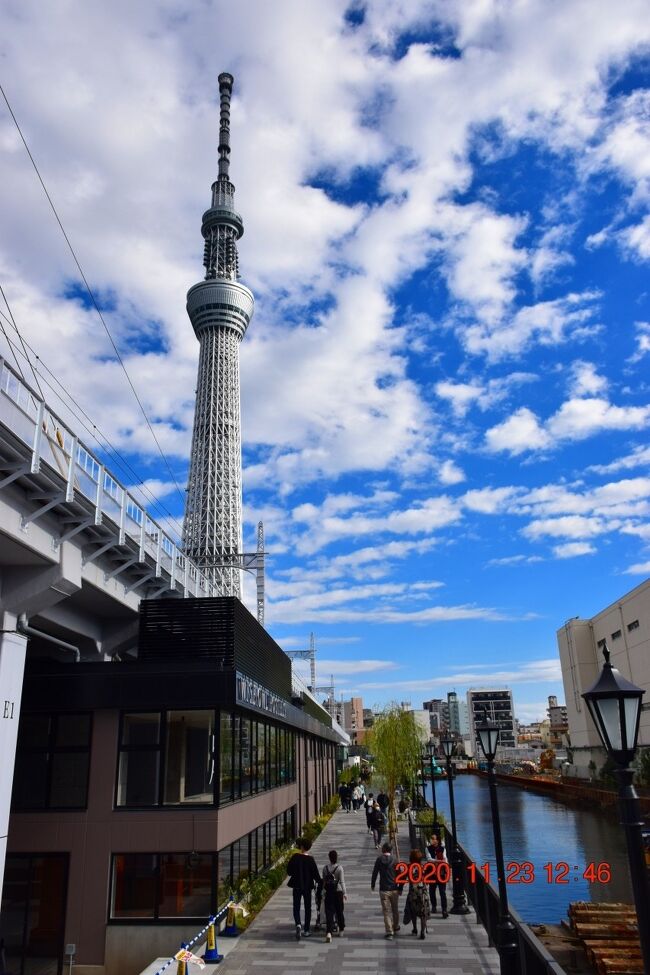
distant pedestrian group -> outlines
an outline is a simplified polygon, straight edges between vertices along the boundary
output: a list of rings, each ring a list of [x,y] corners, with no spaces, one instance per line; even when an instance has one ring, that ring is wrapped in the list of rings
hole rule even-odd
[[[421,864],[431,861],[447,863],[446,850],[437,833],[432,834],[424,852],[414,848],[409,855],[409,869],[405,873],[403,864],[399,867],[391,843],[382,841],[387,830],[390,799],[383,790],[375,798],[372,792],[366,796],[362,783],[342,783],[338,790],[342,808],[346,813],[364,808],[367,828],[372,835],[375,849],[382,849],[375,861],[371,876],[371,890],[378,885],[386,939],[391,941],[400,930],[400,898],[406,888],[402,924],[411,926],[411,934],[424,940],[430,915],[436,914],[438,896],[443,919],[448,917],[446,886],[449,870],[436,872],[432,882],[425,882]],[[310,851],[312,845],[305,837],[297,840],[298,852],[293,854],[287,865],[288,883],[293,893],[293,913],[296,940],[311,936],[312,896],[316,894],[317,929],[320,925],[321,908],[325,916],[325,941],[329,943],[334,935],[342,936],[346,923],[344,908],[347,896],[343,866],[336,850],[329,850],[328,861],[320,872]]]

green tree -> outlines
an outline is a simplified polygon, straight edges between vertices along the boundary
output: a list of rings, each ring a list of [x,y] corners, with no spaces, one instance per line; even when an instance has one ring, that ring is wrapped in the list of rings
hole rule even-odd
[[[394,797],[397,786],[401,783],[413,781],[420,766],[422,745],[425,736],[423,732],[416,724],[413,714],[402,709],[398,704],[393,702],[385,707],[381,714],[375,718],[374,725],[369,731],[369,747],[374,757],[374,762],[377,773],[384,778],[390,802],[388,813],[388,829],[390,838],[394,839],[396,831],[396,814],[394,804]]]

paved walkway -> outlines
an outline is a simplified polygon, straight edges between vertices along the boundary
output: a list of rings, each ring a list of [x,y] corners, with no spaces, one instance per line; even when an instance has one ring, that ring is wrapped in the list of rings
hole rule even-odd
[[[312,918],[312,936],[296,943],[292,912],[291,890],[285,884],[278,889],[217,970],[224,975],[281,975],[286,972],[307,975],[390,973],[397,975],[421,975],[425,972],[443,975],[497,975],[499,968],[497,952],[488,946],[487,935],[472,913],[465,916],[451,915],[444,921],[439,913],[429,918],[427,938],[423,942],[410,934],[410,925],[402,928],[392,941],[384,940],[384,929],[377,884],[375,892],[370,890],[370,879],[377,852],[366,829],[364,812],[348,813],[338,811],[311,848],[321,871],[330,849],[336,848],[344,870],[348,899],[345,906],[346,928],[343,936],[326,944],[324,928],[314,933],[315,909]],[[401,827],[404,847],[401,851],[402,857],[408,846],[406,827]],[[451,905],[451,883],[448,892]]]

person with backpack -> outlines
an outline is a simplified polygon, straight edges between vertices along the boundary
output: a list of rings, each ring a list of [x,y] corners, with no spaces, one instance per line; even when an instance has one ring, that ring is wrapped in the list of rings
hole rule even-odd
[[[437,913],[436,894],[436,888],[439,893],[442,915],[443,919],[448,917],[446,887],[446,883],[438,880],[434,883],[429,884],[429,891],[432,913]],[[430,838],[427,851],[432,860],[436,861],[436,863],[448,863],[445,846],[441,843],[438,834],[433,834]]]
[[[426,884],[421,881],[417,883],[409,882],[409,886],[404,915],[404,924],[412,923],[412,934],[417,936],[417,920],[420,919],[420,939],[424,941],[427,924],[427,920],[430,914],[430,904],[426,889]],[[424,856],[420,850],[412,849],[410,855],[410,864],[421,864]]]
[[[362,798],[362,794],[361,789],[358,783],[354,787],[352,793],[352,797],[353,809],[356,814],[361,804]]]
[[[296,933],[296,940],[310,936],[310,929],[312,906],[312,892],[314,888],[319,886],[321,882],[320,874],[314,858],[309,853],[311,842],[304,838],[300,837],[296,844],[300,852],[294,853],[288,861],[287,870],[289,878],[288,885],[293,891],[293,911]],[[301,924],[301,901],[304,901],[304,929]]]
[[[371,818],[374,807],[374,799],[372,791],[367,797],[365,801],[365,808],[367,828],[368,828],[368,833],[372,833],[372,827]]]
[[[336,850],[331,850],[328,855],[329,863],[324,866],[322,876],[322,887],[324,898],[324,904],[326,920],[326,932],[325,941],[329,943],[332,939],[332,935],[336,920],[337,936],[341,936],[345,928],[344,903],[347,899],[343,869],[338,862],[338,855]]]
[[[394,935],[400,930],[399,917],[399,897],[401,893],[401,886],[397,884],[395,877],[395,868],[397,861],[393,855],[390,843],[384,843],[382,847],[382,853],[376,860],[371,879],[371,889],[374,891],[377,878],[379,877],[379,885],[380,897],[385,927],[385,936],[386,940],[392,940]]]
[[[381,840],[386,828],[386,819],[377,802],[375,802],[371,816],[371,826],[376,849],[380,849]]]

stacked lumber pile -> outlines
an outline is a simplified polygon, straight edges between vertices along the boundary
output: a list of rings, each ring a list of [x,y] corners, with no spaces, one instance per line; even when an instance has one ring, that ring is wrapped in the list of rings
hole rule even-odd
[[[635,909],[632,905],[621,903],[608,903],[574,902],[569,905],[570,927],[582,944],[588,960],[598,975],[644,975]]]

